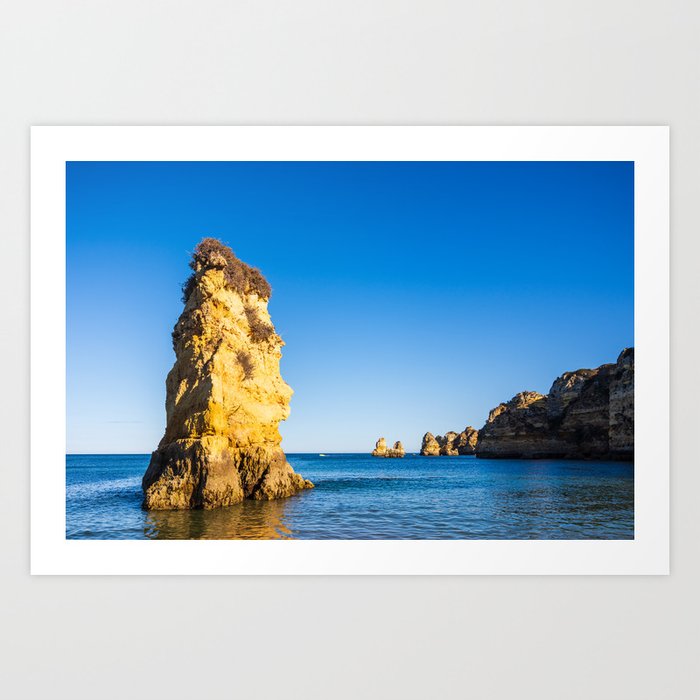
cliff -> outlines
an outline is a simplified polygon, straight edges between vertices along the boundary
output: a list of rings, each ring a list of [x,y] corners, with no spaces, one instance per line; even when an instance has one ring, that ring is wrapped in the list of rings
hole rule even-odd
[[[372,452],[372,456],[378,457],[401,458],[405,456],[405,449],[400,441],[395,442],[393,448],[387,447],[385,438],[381,437],[376,441],[375,448]]]
[[[616,369],[611,381],[609,393],[609,446],[611,453],[633,457],[634,453],[634,349],[630,348],[623,351],[616,364]]]
[[[634,348],[628,348],[621,353],[616,363],[603,365],[595,369],[583,369],[565,373],[555,380],[547,395],[531,392],[523,392],[492,410],[485,425],[479,432],[475,453],[480,457],[618,459],[634,459]]]
[[[234,504],[246,498],[265,500],[287,497],[313,485],[292,470],[280,446],[279,422],[287,418],[292,391],[280,375],[279,364],[283,342],[274,329],[267,308],[271,288],[259,271],[238,260],[229,248],[214,239],[205,239],[196,246],[190,265],[194,272],[183,287],[184,308],[172,334],[176,360],[166,380],[166,430],[143,478],[144,507],[150,509],[212,508]]]
[[[442,436],[434,436],[429,432],[424,435],[420,452],[424,456],[439,456],[470,455],[475,453],[475,449],[478,437],[478,431],[471,426],[467,426],[463,432],[459,433],[451,431]]]

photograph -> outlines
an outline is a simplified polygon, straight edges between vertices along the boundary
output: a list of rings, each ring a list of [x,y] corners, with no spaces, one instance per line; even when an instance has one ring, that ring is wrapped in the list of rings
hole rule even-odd
[[[630,160],[70,160],[65,163],[66,345],[65,539],[72,540],[634,540],[635,534],[635,162]]]
[[[0,687],[9,700],[186,700],[235,696],[267,700],[695,700],[700,629],[697,482],[700,213],[700,2],[608,0],[288,2],[124,0],[118,3],[9,0],[0,25],[3,161],[3,381],[4,566]]]

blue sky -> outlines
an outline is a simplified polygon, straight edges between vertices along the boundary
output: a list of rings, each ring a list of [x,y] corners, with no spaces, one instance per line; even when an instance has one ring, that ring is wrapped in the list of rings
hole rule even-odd
[[[339,162],[280,163],[74,162],[67,165],[67,452],[145,453],[154,450],[164,430],[165,377],[175,359],[169,336],[181,310],[180,287],[188,274],[189,253],[203,236],[220,237],[244,261],[261,269],[273,287],[270,314],[285,342],[281,373],[294,390],[289,421],[280,425],[286,452],[366,452],[380,435],[417,451],[422,435],[482,426],[490,409],[523,389],[547,392],[553,380],[564,371],[614,361],[621,349],[633,343],[633,163]]]

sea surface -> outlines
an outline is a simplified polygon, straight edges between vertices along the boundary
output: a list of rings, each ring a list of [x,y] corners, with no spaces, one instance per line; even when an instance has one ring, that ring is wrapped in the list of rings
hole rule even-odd
[[[293,468],[317,486],[291,498],[268,502],[247,501],[234,506],[207,511],[143,511],[141,481],[151,455],[68,455],[66,474],[66,537],[75,539],[634,539],[634,468],[632,463],[546,460],[484,460],[469,456],[431,457],[408,455],[402,459],[381,459],[362,454],[287,454]]]

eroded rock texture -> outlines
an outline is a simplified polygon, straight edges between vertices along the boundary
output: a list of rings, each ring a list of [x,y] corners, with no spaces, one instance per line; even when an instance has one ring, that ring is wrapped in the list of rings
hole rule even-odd
[[[400,441],[395,442],[392,448],[387,447],[385,438],[381,437],[377,441],[371,455],[377,457],[401,458],[405,456],[405,449]]]
[[[479,432],[476,453],[478,457],[621,459],[632,460],[634,453],[634,348],[624,349],[615,364],[607,364],[594,369],[584,369],[565,373],[555,380],[547,396],[535,392],[523,392],[492,410],[485,425]]]
[[[443,436],[434,436],[429,432],[424,435],[420,452],[424,456],[439,456],[470,455],[475,453],[475,448],[478,437],[478,431],[471,426],[467,426],[460,434],[450,430]]]
[[[630,348],[623,351],[618,359],[614,375],[611,380],[609,410],[610,408],[609,427],[610,449],[612,453],[633,457],[634,451],[634,349]]]
[[[436,437],[432,433],[428,432],[423,437],[420,454],[424,456],[438,456],[440,453],[440,445]]]
[[[475,453],[476,444],[477,444],[479,431],[471,426],[467,426],[458,436],[455,442],[456,448],[459,455],[471,455]]]
[[[193,274],[183,287],[184,309],[173,331],[173,344],[177,359],[166,380],[166,430],[143,479],[144,507],[150,509],[212,508],[234,504],[246,498],[265,500],[287,497],[313,485],[292,470],[280,446],[279,422],[287,418],[292,391],[280,375],[279,364],[283,342],[274,329],[267,309],[270,287],[260,272],[237,259],[229,248],[214,239],[205,239],[196,247],[191,263]]]

